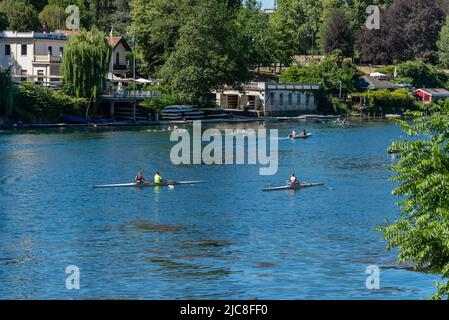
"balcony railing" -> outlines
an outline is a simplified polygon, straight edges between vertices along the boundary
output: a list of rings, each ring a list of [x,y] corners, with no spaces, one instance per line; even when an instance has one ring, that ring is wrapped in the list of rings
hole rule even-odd
[[[33,62],[38,63],[61,63],[62,61],[62,56],[41,55],[35,55],[34,58]]]
[[[108,96],[111,96],[115,98],[128,98],[147,99],[156,99],[160,98],[160,92],[154,91],[114,91]]]

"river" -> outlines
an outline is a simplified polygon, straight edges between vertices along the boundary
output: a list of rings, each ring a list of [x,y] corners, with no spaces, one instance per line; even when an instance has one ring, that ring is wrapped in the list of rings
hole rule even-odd
[[[287,136],[290,129],[306,129],[314,134],[307,140],[279,140],[279,173],[272,177],[259,175],[259,165],[172,165],[169,155],[172,145],[168,132],[154,130],[158,127],[61,129],[0,132],[0,299],[7,299],[358,299],[425,299],[435,291],[433,283],[438,277],[413,271],[395,263],[396,253],[387,251],[381,234],[375,228],[398,218],[399,209],[394,205],[392,173],[387,167],[395,160],[385,151],[391,142],[401,136],[400,128],[387,122],[363,122],[344,127],[328,124],[244,124],[248,128],[266,127],[279,130],[280,136]],[[166,178],[181,180],[206,180],[209,184],[155,189],[92,189],[93,184],[130,182],[139,168],[150,178],[157,169]],[[302,181],[324,182],[325,186],[295,192],[287,191],[264,193],[260,190],[268,184],[284,182],[294,170]],[[380,267],[380,290],[368,290],[365,285],[367,277],[366,268],[372,265]],[[66,289],[66,267],[76,265],[80,271],[80,290]],[[221,124],[219,128],[234,127]]]

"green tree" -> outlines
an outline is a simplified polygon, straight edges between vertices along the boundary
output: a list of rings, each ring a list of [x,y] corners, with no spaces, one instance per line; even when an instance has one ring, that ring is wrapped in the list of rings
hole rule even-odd
[[[395,60],[402,61],[420,59],[432,63],[437,61],[437,49],[436,45],[441,27],[444,23],[445,15],[441,8],[437,5],[435,0],[396,0],[382,13],[381,30],[370,30],[363,28],[358,37],[356,42],[356,46],[362,54],[364,61],[375,63],[386,64],[390,63]]]
[[[179,95],[181,99],[197,105],[204,105],[208,103],[211,91],[218,88],[224,84],[232,84],[237,81],[246,80],[248,75],[247,58],[241,55],[237,35],[238,31],[232,17],[233,12],[226,4],[218,0],[204,0],[195,5],[185,24],[181,27],[176,47],[161,70],[161,75],[169,81],[175,93]]]
[[[132,21],[132,31],[136,33],[136,37],[138,48],[142,55],[142,68],[145,73],[152,74],[156,73],[162,65],[164,65],[168,58],[175,49],[176,42],[179,37],[179,29],[184,23],[185,17],[191,12],[192,8],[188,5],[186,0],[131,0],[130,4]]]
[[[27,0],[29,4],[33,6],[37,12],[39,12],[46,6],[48,1],[46,0]]]
[[[23,0],[4,0],[0,2],[0,11],[7,15],[8,21],[8,29],[21,32],[30,31],[37,31],[40,27],[37,11],[27,1]]]
[[[439,37],[439,39],[437,43],[438,51],[438,56],[440,64],[444,67],[449,68],[449,17],[448,17],[440,32]]]
[[[421,60],[415,61],[409,61],[402,63],[397,66],[398,73],[401,78],[407,78],[412,79],[412,84],[416,87],[441,87],[445,85],[448,80],[448,76],[437,68],[431,64],[427,64]]]
[[[96,26],[100,31],[108,32],[111,30],[110,15],[113,12],[114,8],[113,4],[113,0],[89,0],[87,8],[89,11],[92,26]]]
[[[354,89],[354,80],[361,75],[360,74],[355,65],[349,61],[343,59],[340,51],[335,51],[326,57],[321,63],[313,62],[306,66],[295,66],[285,69],[280,78],[280,81],[286,83],[319,83],[325,92],[332,94],[340,94],[340,86],[343,93],[352,92]]]
[[[390,225],[380,228],[388,242],[388,249],[397,248],[399,262],[413,263],[416,270],[425,271],[442,275],[446,282],[438,286],[438,293],[433,297],[436,299],[449,298],[449,284],[447,280],[449,272],[449,186],[447,182],[449,178],[449,133],[448,129],[449,117],[449,100],[445,101],[422,110],[410,114],[414,116],[412,123],[405,121],[399,121],[403,131],[411,138],[396,142],[394,149],[400,151],[399,160],[392,168],[398,174],[392,179],[400,184],[392,193],[402,199],[398,203],[402,210],[401,214],[402,218]],[[430,111],[430,116],[424,115]]]
[[[111,49],[106,39],[106,34],[93,27],[91,31],[82,30],[79,34],[70,38],[65,46],[63,63],[62,68],[62,73],[66,84],[70,86],[75,94],[77,98],[86,98],[89,100],[86,116],[89,111],[90,103],[96,104],[99,100],[101,94],[105,87],[105,79],[109,66],[111,53]]]
[[[31,122],[38,122],[53,123],[58,121],[61,113],[82,116],[82,109],[85,104],[85,99],[80,98],[76,98],[69,96],[61,90],[57,90],[50,88],[37,85],[33,83],[26,82],[18,85],[16,96],[14,102],[14,117],[22,121]]]
[[[315,51],[317,35],[320,28],[320,22],[322,10],[322,2],[315,0],[277,0],[277,9],[272,18],[274,27],[279,33],[288,36],[283,40],[287,42],[288,49],[293,51],[294,54],[302,54]]]
[[[121,35],[125,35],[131,23],[131,17],[130,13],[129,0],[114,0],[112,4],[113,10],[109,16],[109,22],[113,27],[115,32]]]
[[[4,12],[0,12],[0,32],[5,30],[6,28],[7,30],[8,24],[8,19],[5,13]]]
[[[241,44],[244,54],[248,56],[248,63],[251,68],[270,65],[274,62],[275,53],[274,55],[275,40],[267,16],[261,10],[261,4],[255,0],[248,0],[239,10],[236,21]]]
[[[92,20],[93,20],[91,12],[87,9],[85,5],[84,0],[48,0],[48,4],[51,5],[55,5],[64,9],[65,10],[69,6],[73,5],[77,6],[80,10],[81,27],[83,27],[86,29],[90,29],[92,26]],[[65,29],[65,21],[63,25],[64,26],[60,27]],[[86,3],[88,4],[87,0]]]
[[[43,9],[39,14],[39,19],[43,27],[44,25],[46,29],[52,31],[65,29],[65,22],[66,16],[65,9],[57,5],[48,4]]]
[[[341,50],[344,56],[352,56],[353,52],[353,32],[350,27],[350,23],[348,17],[346,13],[343,9],[333,9],[330,13],[324,22],[323,27],[320,34],[321,43],[321,47],[324,53],[328,53],[337,50]]]
[[[13,111],[13,106],[15,91],[14,85],[12,81],[10,69],[4,70],[0,68],[0,116],[11,116]]]

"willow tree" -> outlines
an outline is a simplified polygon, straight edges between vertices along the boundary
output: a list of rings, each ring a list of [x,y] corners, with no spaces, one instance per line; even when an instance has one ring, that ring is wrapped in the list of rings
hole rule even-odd
[[[106,76],[110,62],[111,48],[108,44],[106,34],[93,27],[91,31],[82,30],[79,34],[69,39],[65,47],[62,71],[65,84],[69,85],[71,89],[78,98],[86,98],[88,102],[86,113],[86,117],[91,105],[97,105],[101,94],[105,88],[106,82]]]
[[[10,69],[4,70],[0,69],[0,116],[7,116],[7,117],[11,116],[13,111],[14,91],[14,86],[12,81]]]

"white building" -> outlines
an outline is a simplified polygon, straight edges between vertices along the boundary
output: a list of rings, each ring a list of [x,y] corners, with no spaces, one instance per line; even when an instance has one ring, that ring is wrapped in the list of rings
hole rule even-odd
[[[66,31],[55,33],[20,32],[10,31],[0,32],[0,68],[5,69],[11,67],[13,80],[17,82],[29,81],[34,82],[40,82],[44,84],[63,81],[60,70],[62,62],[65,43],[70,37],[77,32]],[[122,37],[108,37],[108,43],[112,46],[111,60],[109,74],[121,77],[126,73],[127,69],[126,52],[131,50],[129,46]]]
[[[62,34],[48,34],[32,32],[19,32],[5,31],[0,33],[0,67],[4,69],[11,67],[13,79],[18,82],[25,81],[31,81],[48,82],[61,80],[60,69],[65,42],[67,41],[67,36]]]
[[[317,111],[317,102],[316,95],[322,87],[318,84],[286,84],[263,82],[252,82],[244,85],[241,91],[227,87],[220,91],[216,92],[216,96],[217,104],[227,109],[244,110],[255,113],[259,116],[296,116],[301,114],[314,113]]]

